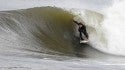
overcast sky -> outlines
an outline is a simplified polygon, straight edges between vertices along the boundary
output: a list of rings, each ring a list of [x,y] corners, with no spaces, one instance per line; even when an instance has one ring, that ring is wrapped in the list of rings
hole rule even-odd
[[[92,8],[96,8],[96,9],[105,7],[106,6],[112,5],[113,1],[111,0],[0,0],[0,10],[6,10],[21,9],[34,7],[49,6],[53,6],[67,8],[86,8],[84,7]]]

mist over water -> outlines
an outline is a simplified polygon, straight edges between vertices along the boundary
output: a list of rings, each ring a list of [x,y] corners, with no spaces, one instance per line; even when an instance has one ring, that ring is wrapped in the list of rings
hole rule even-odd
[[[124,7],[125,2],[123,1],[114,1],[114,4],[110,7],[102,10],[102,12],[98,12],[98,13],[93,11],[85,10],[75,10],[74,14],[76,14],[75,18],[73,19],[77,19],[76,20],[83,23],[84,22],[88,29],[87,29],[89,33],[90,39],[89,37],[90,43],[92,46],[93,47],[101,51],[108,53],[117,55],[121,55],[124,56],[125,54],[125,49],[124,45],[125,47],[124,39],[123,39],[125,35],[124,30],[124,25],[125,27],[124,21],[125,23],[124,19],[125,21],[124,10],[125,12],[123,5]]]

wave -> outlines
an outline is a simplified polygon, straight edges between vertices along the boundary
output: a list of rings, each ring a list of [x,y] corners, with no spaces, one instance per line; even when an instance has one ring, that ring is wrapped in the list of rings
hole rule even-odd
[[[81,46],[79,43],[78,32],[77,34],[76,27],[72,21],[74,19],[78,21],[79,22],[85,22],[85,24],[87,27],[87,31],[89,35],[89,41],[90,39],[89,45],[101,51],[112,54],[120,55],[124,55],[124,44],[123,39],[125,35],[124,30],[124,24],[121,24],[121,21],[125,22],[124,21],[124,17],[123,13],[124,9],[121,9],[118,7],[122,7],[123,8],[124,2],[118,4],[117,5],[115,4],[111,7],[107,9],[106,9],[101,13],[88,10],[82,10],[76,9],[66,10],[58,8],[50,7],[33,8],[24,10],[8,11],[1,11],[0,14],[0,26],[2,34],[9,34],[10,39],[16,43],[14,47],[17,48],[17,45],[28,50],[34,50],[35,48],[35,52],[37,49],[39,52],[50,53],[50,52],[57,53],[59,54],[61,51],[61,55],[63,51],[63,53],[72,54],[74,53],[74,48],[72,47]],[[7,35],[1,35],[1,37],[5,36],[4,38],[9,36]],[[117,7],[120,10],[116,10]],[[114,22],[114,18],[115,20],[117,22]],[[35,47],[31,49],[30,49],[31,47]],[[119,16],[119,18],[116,17]],[[9,40],[9,38],[6,39]],[[41,47],[43,48],[38,48]]]
[[[74,15],[69,12],[63,10],[63,9],[51,7],[40,7],[38,8],[32,8],[24,10],[6,11],[4,11],[0,12],[0,26],[1,36],[0,34],[1,42],[1,52],[5,54],[5,52],[8,53],[17,53],[18,50],[18,56],[19,54],[19,53],[23,53],[32,52],[52,54],[69,55],[73,55],[80,51],[81,56],[82,55],[85,53],[81,53],[79,48],[79,51],[76,50],[81,46],[88,46],[86,45],[80,45],[79,43],[79,39],[76,35],[75,37],[75,26],[73,22],[72,23]],[[27,54],[22,54],[25,55]]]

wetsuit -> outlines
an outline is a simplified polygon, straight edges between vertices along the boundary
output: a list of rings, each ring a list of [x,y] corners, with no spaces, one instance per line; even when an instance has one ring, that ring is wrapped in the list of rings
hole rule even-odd
[[[82,27],[79,27],[78,31],[79,31],[80,40],[84,40],[83,35],[82,37],[82,32],[84,34],[87,39],[88,39],[88,34],[86,30],[86,26],[81,23],[79,23],[75,21],[74,22],[78,25],[82,25]]]
[[[84,34],[87,39],[88,39],[88,34],[86,30],[86,26],[84,25],[81,26],[83,27],[79,27],[78,32],[79,30],[80,40],[84,40],[83,35],[82,37],[82,32]]]

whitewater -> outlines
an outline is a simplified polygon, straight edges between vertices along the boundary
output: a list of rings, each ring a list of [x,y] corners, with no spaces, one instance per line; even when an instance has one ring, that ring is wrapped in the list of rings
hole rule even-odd
[[[125,27],[124,29],[125,23],[124,25],[125,19],[125,13],[124,15],[125,7],[124,9],[125,1],[123,0],[69,0],[16,0],[0,0],[0,69],[3,70],[85,70],[123,70],[125,69],[124,64],[125,66],[125,46],[124,40],[125,36]],[[79,44],[79,39],[77,30],[77,26],[72,22],[74,20],[84,23],[86,25],[88,34],[89,34],[89,43],[87,44]]]

